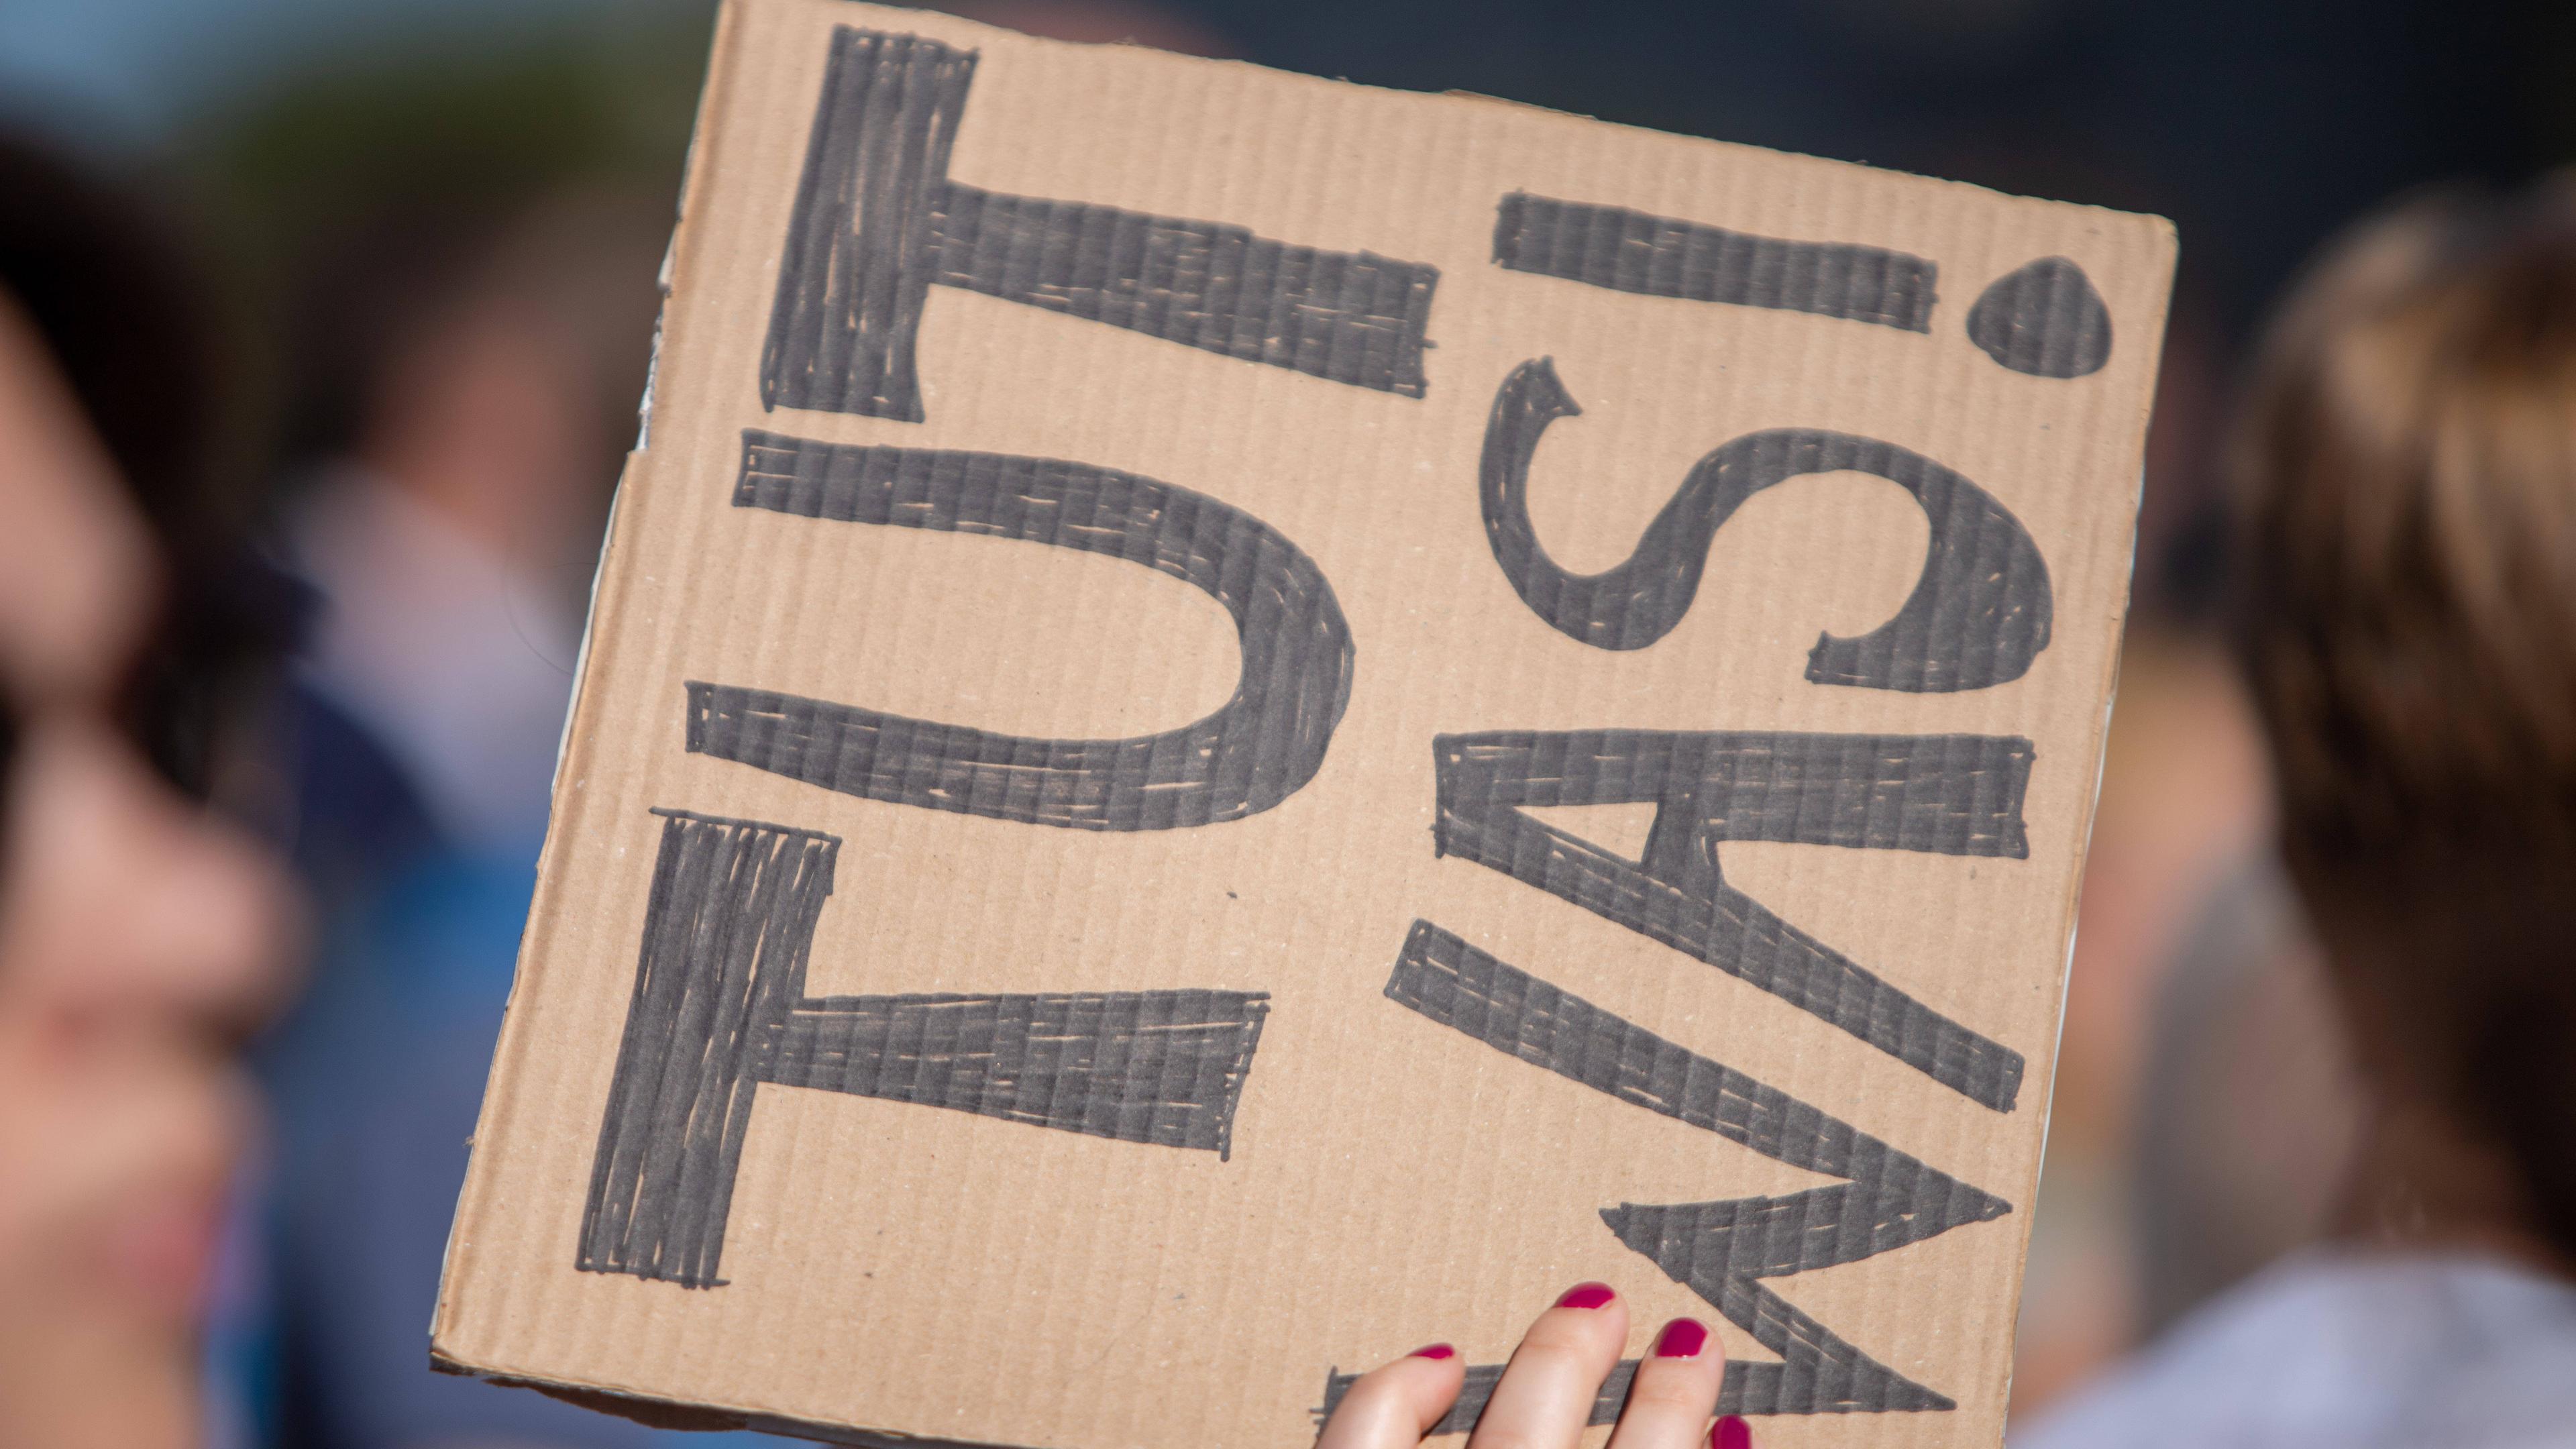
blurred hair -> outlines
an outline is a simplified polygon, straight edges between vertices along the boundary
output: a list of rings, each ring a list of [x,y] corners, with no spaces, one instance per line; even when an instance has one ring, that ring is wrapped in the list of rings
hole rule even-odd
[[[454,308],[472,285],[477,263],[494,245],[502,223],[485,212],[431,202],[386,205],[382,211],[347,223],[312,247],[314,254],[300,259],[285,302],[287,370],[281,453],[290,469],[349,452],[358,447],[370,423],[369,410],[385,392],[392,353]]]
[[[121,474],[155,521],[206,506],[224,422],[217,398],[216,332],[200,282],[170,243],[165,224],[111,186],[35,145],[0,134],[0,282],[29,318]]]
[[[38,145],[0,133],[0,287],[26,314],[160,544],[171,580],[161,629],[140,662],[133,685],[133,726],[154,762],[179,785],[203,790],[222,719],[235,708],[250,674],[275,656],[290,631],[295,602],[281,577],[257,564],[242,546],[249,497],[230,470],[242,432],[225,385],[232,363],[206,281],[169,220],[112,184]]]
[[[2518,1171],[2536,1227],[2576,1258],[2576,176],[2558,176],[2511,197],[2446,194],[2409,204],[2333,245],[2294,294],[2268,336],[2232,456],[2238,495],[2235,635],[2275,762],[2283,858],[2326,947],[2366,1069],[2503,1151]]]
[[[543,20],[428,46],[414,40],[333,51],[326,64],[286,72],[187,145],[191,169],[215,200],[265,347],[278,414],[270,461],[283,482],[309,481],[310,466],[359,452],[390,402],[404,355],[462,311],[504,293],[536,312],[616,396],[599,420],[608,474],[632,440],[655,304],[652,281],[676,216],[676,191],[703,69],[712,8],[698,0],[620,6],[611,17]]]
[[[505,302],[562,343],[570,371],[564,380],[585,412],[607,481],[634,437],[658,301],[656,275],[672,226],[672,206],[637,189],[567,178],[551,190],[530,198],[498,197],[471,204],[444,201],[389,205],[324,241],[298,285],[285,459],[293,467],[361,451],[393,400],[391,383],[402,358],[446,321],[478,303]]]

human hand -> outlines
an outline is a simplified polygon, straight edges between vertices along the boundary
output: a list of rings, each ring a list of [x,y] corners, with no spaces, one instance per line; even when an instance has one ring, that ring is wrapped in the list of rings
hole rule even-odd
[[[1627,1307],[1607,1285],[1586,1282],[1570,1290],[1535,1320],[1494,1387],[1465,1449],[1576,1449],[1604,1382],[1618,1364],[1629,1333]],[[1705,1324],[1685,1317],[1664,1325],[1638,1369],[1607,1449],[1701,1449],[1751,1449],[1746,1421],[1732,1415],[1710,1426],[1726,1364],[1722,1348]],[[1448,1344],[1433,1344],[1374,1370],[1354,1381],[1324,1426],[1315,1449],[1413,1449],[1455,1404],[1465,1383],[1465,1367]]]

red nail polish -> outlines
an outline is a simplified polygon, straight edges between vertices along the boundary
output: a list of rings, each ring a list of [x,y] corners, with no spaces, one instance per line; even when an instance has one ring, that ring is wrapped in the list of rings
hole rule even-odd
[[[1437,1360],[1453,1359],[1456,1355],[1454,1347],[1447,1343],[1434,1343],[1414,1350],[1406,1356]]]
[[[1728,1415],[1718,1419],[1711,1432],[1709,1442],[1712,1449],[1752,1449],[1752,1438],[1748,1422],[1740,1416]]]
[[[1594,1282],[1586,1282],[1576,1286],[1560,1297],[1555,1306],[1562,1308],[1599,1309],[1616,1298],[1615,1291],[1605,1284]]]
[[[1658,1336],[1653,1351],[1654,1356],[1661,1358],[1691,1358],[1700,1355],[1708,1340],[1710,1332],[1704,1324],[1692,1319],[1684,1318],[1670,1321]]]

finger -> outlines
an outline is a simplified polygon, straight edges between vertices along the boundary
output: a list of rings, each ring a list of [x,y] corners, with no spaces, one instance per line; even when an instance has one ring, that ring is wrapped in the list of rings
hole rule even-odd
[[[1729,1415],[1717,1420],[1712,1429],[1709,1441],[1710,1449],[1752,1449],[1753,1438],[1748,1421],[1741,1416]]]
[[[1433,1344],[1372,1371],[1355,1380],[1321,1430],[1316,1449],[1413,1449],[1453,1405],[1463,1386],[1464,1367],[1449,1344]]]
[[[1607,1449],[1699,1449],[1716,1405],[1725,1365],[1724,1351],[1707,1325],[1690,1318],[1678,1318],[1665,1325],[1637,1369],[1626,1404]],[[1730,1449],[1710,1437],[1709,1449]]]
[[[1588,1282],[1569,1291],[1535,1321],[1498,1380],[1466,1449],[1573,1449],[1588,1422],[1601,1385],[1616,1362],[1627,1337],[1627,1309],[1609,1287]]]

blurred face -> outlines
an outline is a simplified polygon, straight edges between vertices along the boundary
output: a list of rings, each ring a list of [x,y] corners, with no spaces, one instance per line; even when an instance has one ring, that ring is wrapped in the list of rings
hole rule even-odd
[[[253,846],[170,791],[113,722],[114,703],[157,602],[151,547],[96,439],[12,300],[0,292],[0,1257],[0,1444],[154,1449],[192,1443],[197,1431],[194,1325],[228,1178],[253,1119],[233,1048],[275,1001],[287,914],[283,883]]]

